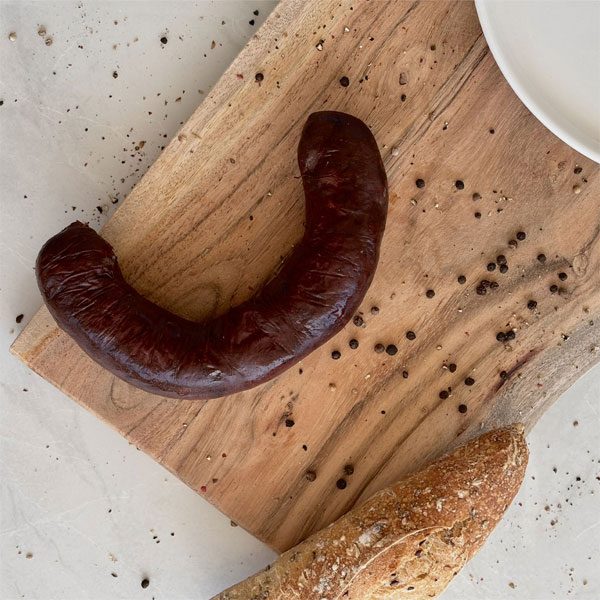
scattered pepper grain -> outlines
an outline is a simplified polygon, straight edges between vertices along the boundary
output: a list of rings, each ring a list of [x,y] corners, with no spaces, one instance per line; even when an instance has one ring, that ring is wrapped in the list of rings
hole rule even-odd
[[[395,355],[398,351],[397,347],[393,344],[391,344],[386,347],[386,353],[391,356]]]

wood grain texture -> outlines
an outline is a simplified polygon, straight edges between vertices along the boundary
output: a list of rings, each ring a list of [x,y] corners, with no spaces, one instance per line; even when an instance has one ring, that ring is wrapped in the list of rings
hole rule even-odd
[[[599,358],[594,345],[600,342],[600,190],[598,166],[559,141],[527,111],[504,80],[486,46],[471,2],[283,0],[101,232],[115,248],[126,279],[148,298],[187,318],[200,319],[219,313],[251,296],[273,273],[302,234],[303,198],[296,159],[299,132],[309,113],[320,109],[345,110],[369,124],[380,145],[390,183],[390,209],[380,264],[362,310],[366,327],[351,325],[294,369],[259,388],[218,401],[178,401],[153,396],[130,387],[93,363],[54,323],[46,309],[41,309],[13,345],[12,351],[34,370],[104,420],[248,530],[277,550],[284,550],[336,518],[356,503],[480,430],[522,420],[530,428],[554,399]],[[507,256],[509,271],[488,273],[485,266],[501,253]],[[483,296],[474,291],[483,278],[500,284]],[[494,336],[515,327],[517,339],[502,345]],[[373,352],[376,343],[397,345],[396,356]],[[528,235],[514,250],[507,245],[519,230]],[[348,487],[338,490],[335,482],[344,476]],[[343,353],[339,361],[329,358],[335,348]],[[308,470],[318,475],[312,483],[303,476]],[[347,344],[353,337],[361,343],[354,351]],[[343,475],[346,464],[354,465],[353,475]],[[339,84],[342,75],[351,79],[348,88]],[[536,311],[526,308],[530,299],[538,301]],[[542,251],[548,257],[544,265],[535,258]],[[450,398],[440,399],[439,392],[450,388]],[[417,333],[414,342],[405,337],[408,329]],[[425,179],[425,188],[416,188],[415,179]],[[561,287],[560,293],[550,294],[551,284]],[[442,366],[456,363],[454,374]],[[462,273],[467,284],[456,283]]]

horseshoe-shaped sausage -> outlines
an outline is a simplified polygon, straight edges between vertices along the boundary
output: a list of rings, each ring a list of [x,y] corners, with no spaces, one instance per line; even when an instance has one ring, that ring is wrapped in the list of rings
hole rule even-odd
[[[357,310],[374,276],[386,219],[388,194],[386,176],[376,142],[368,127],[357,118],[340,112],[318,112],[308,116],[297,152],[306,200],[306,221],[304,237],[285,262],[280,272],[255,296],[218,317],[199,323],[182,318],[146,300],[124,280],[112,247],[88,225],[76,221],[48,241],[40,251],[36,265],[38,283],[46,304],[59,326],[72,337],[87,354],[118,377],[146,391],[168,397],[195,399],[214,398],[236,393],[268,381],[297,362],[339,332]]]

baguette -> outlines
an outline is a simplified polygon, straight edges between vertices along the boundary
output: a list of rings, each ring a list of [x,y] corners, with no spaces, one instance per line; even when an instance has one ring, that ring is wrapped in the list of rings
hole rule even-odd
[[[482,545],[500,520],[515,496],[524,477],[528,456],[522,425],[518,424],[486,433],[392,486],[377,493],[360,506],[353,509],[326,528],[317,532],[285,553],[264,570],[216,596],[211,600],[388,600],[404,598],[415,600],[436,598]]]

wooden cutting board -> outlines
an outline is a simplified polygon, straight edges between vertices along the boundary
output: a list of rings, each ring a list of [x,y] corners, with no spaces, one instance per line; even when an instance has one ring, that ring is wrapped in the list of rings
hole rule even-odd
[[[221,312],[255,294],[302,235],[303,197],[295,155],[301,128],[309,113],[323,109],[345,110],[365,120],[378,140],[389,177],[390,209],[380,264],[362,308],[363,328],[350,323],[338,336],[279,378],[248,392],[214,401],[178,401],[145,394],[116,379],[89,359],[41,308],[11,348],[30,367],[113,427],[273,549],[284,550],[346,511],[356,502],[483,429],[519,420],[531,427],[555,398],[599,359],[595,344],[600,341],[600,187],[597,166],[558,140],[529,113],[503,79],[487,47],[472,3],[345,0],[283,0],[101,232],[115,247],[126,278],[145,296],[187,318],[202,319]],[[506,255],[508,273],[485,269],[499,255]],[[475,290],[483,279],[498,282],[499,288],[480,296]],[[376,343],[397,345],[397,355],[374,352]],[[515,330],[515,340],[498,343],[496,333]],[[348,347],[352,337],[359,341],[358,350]]]

